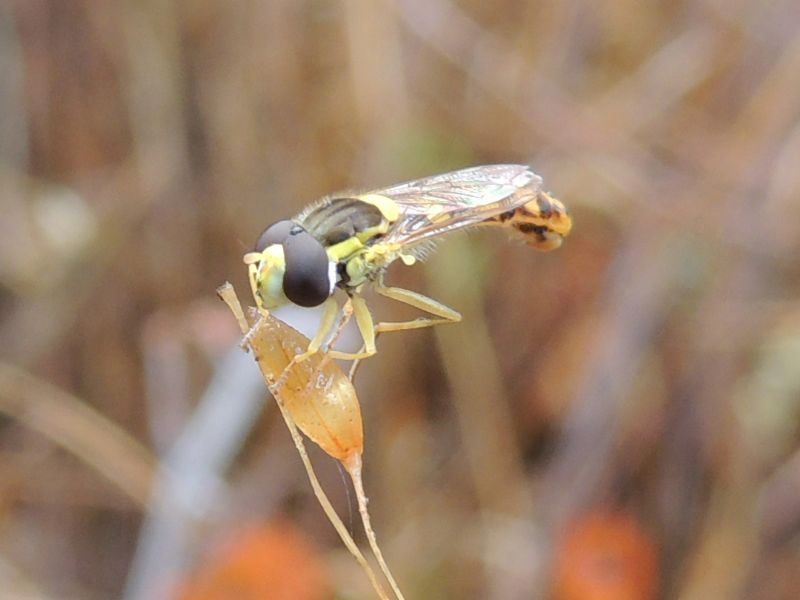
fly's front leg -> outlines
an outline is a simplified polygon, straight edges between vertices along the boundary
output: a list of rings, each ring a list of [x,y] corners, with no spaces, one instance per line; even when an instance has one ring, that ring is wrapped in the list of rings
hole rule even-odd
[[[246,256],[248,267],[248,275],[252,294],[257,306],[257,308],[261,314],[266,316],[268,313],[258,292],[258,286],[257,282],[258,272],[256,253],[251,253]]]
[[[264,317],[268,316],[269,312],[264,306],[258,293],[257,284],[257,274],[258,270],[255,262],[257,258],[251,257],[248,263],[248,276],[253,297],[259,314]],[[240,344],[243,349],[247,350],[251,339],[258,325],[258,320],[253,325],[244,330],[244,336]],[[245,322],[243,312],[237,298],[236,301],[241,318],[237,315],[241,328],[242,323]],[[256,253],[250,253],[253,255]]]
[[[314,337],[310,342],[305,352],[296,356],[294,362],[302,362],[320,350],[323,343],[334,329],[338,313],[338,306],[333,296],[330,296],[324,303],[323,315],[317,332]]]
[[[318,330],[315,336],[310,342],[306,351],[296,356],[293,362],[302,362],[321,350],[330,358],[345,360],[357,360],[371,356],[375,353],[375,331],[371,316],[364,300],[359,296],[353,296],[348,298],[342,308],[342,318],[337,325],[337,318],[339,313],[338,306],[332,297],[326,300],[322,319]],[[360,351],[355,353],[339,351],[331,348],[335,343],[338,335],[352,316],[355,316],[358,327],[364,341],[364,345]],[[322,345],[335,329],[337,333],[328,344]]]

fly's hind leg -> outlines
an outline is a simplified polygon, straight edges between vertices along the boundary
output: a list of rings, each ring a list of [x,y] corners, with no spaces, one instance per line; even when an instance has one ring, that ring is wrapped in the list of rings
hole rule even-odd
[[[374,325],[365,304],[363,309],[369,318],[370,330],[370,336],[365,335],[363,328],[358,324],[366,344],[361,351],[366,351],[371,347],[372,351],[366,355],[370,356],[375,353],[375,339],[380,333],[387,332],[420,329],[448,323],[456,323],[461,321],[462,317],[460,313],[433,299],[419,293],[401,288],[385,286],[381,277],[376,283],[374,289],[378,294],[391,299],[414,307],[433,315],[433,317],[421,317],[410,321],[400,322],[380,322]],[[348,376],[352,380],[359,364],[359,360],[355,360]],[[363,299],[358,298],[363,304]],[[368,345],[368,340],[372,345]],[[358,321],[358,312],[356,316]]]
[[[417,292],[401,288],[384,286],[380,279],[374,288],[377,293],[391,299],[411,306],[433,315],[433,317],[420,317],[411,321],[399,322],[386,322],[378,323],[375,327],[376,332],[380,333],[385,332],[417,329],[430,327],[441,324],[461,322],[462,317],[460,313],[435,300]]]
[[[375,291],[386,297],[412,306],[433,315],[433,317],[421,317],[411,321],[401,322],[383,322],[375,324],[364,299],[359,294],[353,294],[347,301],[352,304],[353,313],[364,343],[361,350],[357,353],[344,353],[333,351],[327,352],[334,358],[343,358],[349,360],[358,360],[372,356],[376,353],[376,337],[379,333],[424,328],[446,323],[455,323],[461,320],[460,313],[422,294],[401,288],[383,286],[380,280],[376,283]]]
[[[401,288],[384,286],[380,278],[374,288],[377,293],[393,300],[409,305],[432,315],[432,317],[421,317],[410,321],[400,322],[382,322],[375,324],[365,301],[357,292],[348,298],[343,308],[343,320],[339,330],[350,317],[352,312],[364,343],[360,351],[352,353],[330,349],[326,350],[326,356],[330,358],[354,361],[351,370],[351,379],[361,359],[373,356],[376,352],[376,338],[378,334],[385,332],[419,329],[447,323],[455,323],[461,320],[461,314],[439,302],[422,294]],[[337,312],[326,305],[325,315],[319,331],[305,353],[298,356],[297,361],[303,360],[319,350],[329,333],[334,329]]]

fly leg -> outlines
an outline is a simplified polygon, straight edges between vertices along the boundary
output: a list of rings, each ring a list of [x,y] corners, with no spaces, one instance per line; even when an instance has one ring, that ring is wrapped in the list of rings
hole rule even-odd
[[[353,353],[340,351],[329,349],[325,355],[337,359],[357,361],[371,356],[376,353],[375,339],[376,335],[376,329],[371,315],[364,299],[359,295],[355,293],[348,297],[343,307],[343,312],[347,320],[353,315],[364,343],[360,351]]]
[[[349,299],[342,308],[341,317],[337,319],[339,313],[337,303],[330,297],[325,307],[321,324],[317,334],[310,342],[306,352],[295,356],[284,369],[279,380],[282,386],[291,368],[296,364],[304,360],[319,351],[323,352],[322,356],[316,368],[322,369],[331,358],[349,359],[349,354],[328,349],[334,345],[352,316],[353,309]],[[326,344],[322,344],[327,339]]]
[[[369,351],[368,339],[371,343],[372,353],[367,353],[367,357],[375,353],[375,339],[380,333],[418,329],[430,327],[441,324],[461,322],[462,317],[460,313],[433,299],[419,293],[401,288],[384,286],[382,276],[375,284],[374,289],[378,294],[391,299],[414,307],[428,313],[434,317],[420,317],[411,321],[397,322],[380,322],[373,325],[370,317],[371,332],[370,336],[364,335],[364,330],[360,327],[365,344],[361,351]],[[355,360],[349,374],[350,380],[354,376],[360,360]],[[364,310],[369,315],[365,305]]]
[[[244,256],[244,261],[248,266],[248,276],[252,294],[260,313],[264,315],[268,314],[266,309],[264,306],[258,291],[257,279],[258,277],[258,263],[262,258],[261,253],[251,252]]]
[[[338,306],[333,296],[330,296],[324,303],[323,315],[318,329],[313,339],[311,339],[305,352],[296,356],[294,362],[302,362],[314,354],[319,351],[325,341],[335,328],[338,312]]]
[[[441,324],[460,322],[462,317],[460,313],[435,300],[417,292],[396,287],[385,287],[381,278],[376,282],[375,289],[377,293],[391,299],[411,306],[428,313],[434,317],[420,317],[411,321],[399,322],[386,322],[378,323],[375,328],[377,333],[417,329],[430,327]]]
[[[343,306],[341,318],[337,324],[338,307],[333,298],[329,298],[326,302],[320,327],[304,353],[295,356],[295,362],[302,362],[317,352],[323,351],[327,357],[343,360],[357,360],[369,357],[376,353],[375,344],[375,327],[370,313],[363,298],[357,295],[353,295],[346,300]],[[349,320],[354,316],[363,340],[364,344],[359,352],[347,352],[331,349],[339,334]],[[333,331],[337,331],[333,338],[328,343],[323,344]]]

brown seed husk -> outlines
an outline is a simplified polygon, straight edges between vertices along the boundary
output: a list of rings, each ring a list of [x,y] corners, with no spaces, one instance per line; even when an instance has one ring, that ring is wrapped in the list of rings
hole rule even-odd
[[[248,342],[263,373],[272,387],[280,383],[278,393],[300,430],[334,458],[344,461],[354,454],[361,454],[363,450],[363,429],[361,413],[354,387],[340,367],[320,353],[313,355],[303,362],[293,364],[284,377],[282,384],[276,379],[288,366],[295,355],[303,352],[308,344],[308,339],[290,326],[268,315],[260,318],[248,336]]]

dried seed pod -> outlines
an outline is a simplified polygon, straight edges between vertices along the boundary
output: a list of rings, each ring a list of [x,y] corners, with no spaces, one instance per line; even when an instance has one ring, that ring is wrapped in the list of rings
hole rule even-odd
[[[363,450],[363,430],[359,404],[350,379],[326,354],[316,353],[303,362],[296,362],[296,356],[304,352],[309,340],[290,326],[261,311],[256,325],[251,328],[232,286],[227,282],[218,289],[218,294],[226,303],[236,318],[245,337],[243,346],[251,349],[262,373],[279,406],[307,472],[311,484],[322,508],[344,543],[366,574],[380,600],[389,600],[388,596],[350,534],[336,513],[320,484],[307,454],[298,428],[332,456],[339,460],[351,476],[358,501],[359,509],[370,546],[397,599],[405,600],[385,561],[370,523],[366,497],[361,480],[361,457]],[[335,335],[339,334],[346,322],[342,321]]]
[[[269,315],[263,315],[248,335],[248,342],[264,375],[270,383],[271,388],[278,386],[277,392],[300,430],[329,454],[341,461],[345,461],[354,454],[361,454],[363,450],[363,427],[359,403],[352,383],[338,365],[325,357],[323,353],[314,354],[307,359],[286,369],[295,356],[304,352],[308,344],[308,339],[290,326]]]

